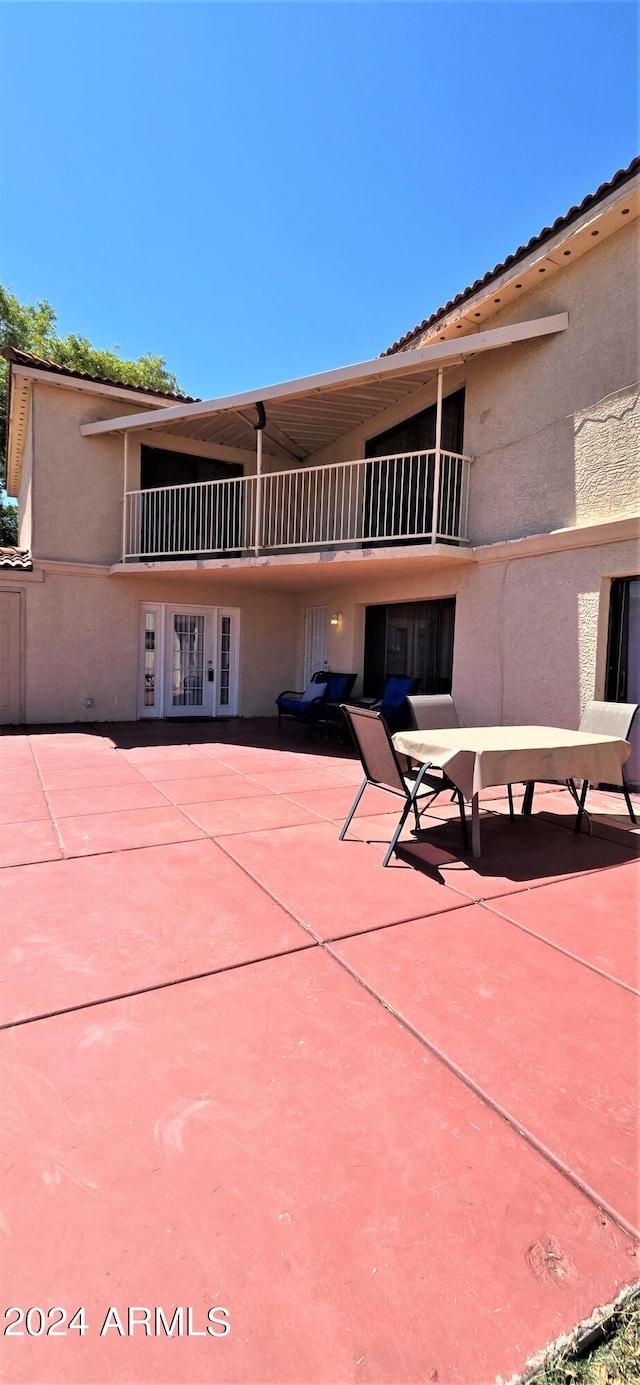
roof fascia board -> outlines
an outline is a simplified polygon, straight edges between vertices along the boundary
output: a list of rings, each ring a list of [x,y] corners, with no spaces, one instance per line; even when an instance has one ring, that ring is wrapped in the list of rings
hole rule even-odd
[[[141,407],[153,404],[156,410],[164,412],[171,402],[166,402],[157,396],[142,393],[133,395],[132,391],[105,384],[91,382],[69,376],[58,375],[36,367],[28,367],[12,362],[11,367],[12,374],[23,376],[49,386],[78,390],[95,395],[102,395],[111,399],[117,399]]]
[[[6,480],[9,496],[18,497],[22,479],[22,467],[31,411],[31,387],[17,388],[9,376],[9,401],[7,425],[7,449]]]
[[[606,201],[588,209],[576,220],[536,246],[527,256],[510,265],[479,288],[476,294],[467,297],[429,327],[412,329],[407,335],[415,339],[425,335],[431,338],[446,330],[462,318],[466,317],[471,310],[480,308],[499,291],[505,288],[511,283],[562,248],[578,234],[601,220],[619,205],[633,197],[640,185],[640,174],[610,194]],[[403,348],[398,346],[393,354],[402,354]],[[407,352],[413,348],[407,346]]]
[[[252,391],[193,404],[163,409],[159,417],[157,411],[143,413],[135,417],[126,416],[83,425],[80,430],[83,436],[93,436],[115,431],[128,431],[196,418],[227,411],[237,410],[257,402],[319,393],[364,381],[378,381],[408,374],[426,367],[461,363],[470,355],[565,330],[568,326],[568,313],[559,313],[552,316],[471,334],[462,341],[438,343],[394,355]]]

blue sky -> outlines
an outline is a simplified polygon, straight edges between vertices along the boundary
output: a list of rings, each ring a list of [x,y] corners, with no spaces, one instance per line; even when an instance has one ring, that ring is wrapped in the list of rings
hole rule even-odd
[[[187,3],[6,3],[0,2],[2,45],[1,279],[25,302],[47,298],[58,312],[58,327],[134,357],[148,350],[163,355],[185,391],[209,397],[372,357],[620,169],[638,152],[637,14],[632,3],[602,3],[456,3]]]

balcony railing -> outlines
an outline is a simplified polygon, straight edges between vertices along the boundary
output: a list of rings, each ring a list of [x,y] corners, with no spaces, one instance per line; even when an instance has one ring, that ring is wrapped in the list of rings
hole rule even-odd
[[[372,459],[253,475],[241,478],[128,492],[125,497],[123,536],[123,560],[230,555],[300,551],[322,547],[365,547],[414,541],[459,543],[467,541],[470,458],[455,453],[421,451]]]

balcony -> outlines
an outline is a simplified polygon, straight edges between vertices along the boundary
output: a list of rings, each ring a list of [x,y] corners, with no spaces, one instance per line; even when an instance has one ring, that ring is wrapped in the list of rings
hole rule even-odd
[[[126,492],[123,528],[123,562],[305,552],[320,549],[343,549],[421,543],[467,543],[470,457],[434,450],[246,476],[235,479]]]

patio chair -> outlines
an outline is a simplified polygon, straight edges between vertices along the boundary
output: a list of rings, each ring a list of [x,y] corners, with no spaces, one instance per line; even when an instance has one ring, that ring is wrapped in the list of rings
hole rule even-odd
[[[275,701],[278,709],[278,728],[280,729],[282,716],[290,716],[305,721],[310,708],[313,703],[324,695],[324,686],[330,674],[325,669],[314,673],[303,691],[285,690],[279,694]]]
[[[416,692],[420,685],[420,679],[402,675],[391,675],[387,677],[381,699],[358,699],[354,705],[380,712],[389,728],[393,732],[405,729],[409,724],[409,713],[406,705],[409,694]]]
[[[351,731],[364,771],[364,778],[339,836],[339,840],[343,840],[367,786],[372,785],[394,794],[404,801],[401,816],[383,861],[383,867],[388,865],[409,812],[413,809],[417,832],[420,828],[419,815],[419,802],[423,810],[442,789],[442,777],[429,775],[429,764],[422,765],[415,777],[404,774],[395,751],[387,724],[380,712],[370,709],[344,705],[342,711]],[[460,811],[464,846],[469,847],[463,795],[456,789]]]
[[[453,698],[448,693],[439,695],[429,695],[409,696],[407,700],[411,714],[414,730],[437,730],[456,729],[461,726]],[[507,784],[507,790],[510,818],[514,820],[514,812],[512,786]],[[443,770],[443,789],[453,789],[452,800],[457,791]]]
[[[638,709],[638,704],[631,704],[591,700],[585,705],[577,730],[596,735],[606,735],[628,740],[634,718]],[[580,796],[573,780],[566,780],[566,785],[579,808],[574,830],[580,831],[582,818],[585,814],[585,805],[589,781],[583,781]],[[522,809],[523,815],[531,813],[536,782],[527,782]],[[637,821],[622,767],[622,788],[631,822],[635,825]]]
[[[278,710],[278,726],[280,730],[283,715],[305,723],[311,736],[314,724],[325,714],[329,705],[338,709],[342,700],[348,696],[355,682],[357,675],[336,673],[326,670],[315,673],[303,692],[285,690],[275,699]]]
[[[409,695],[407,699],[414,729],[452,729],[461,727],[459,719],[452,696],[448,694],[438,695]]]

